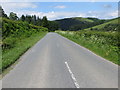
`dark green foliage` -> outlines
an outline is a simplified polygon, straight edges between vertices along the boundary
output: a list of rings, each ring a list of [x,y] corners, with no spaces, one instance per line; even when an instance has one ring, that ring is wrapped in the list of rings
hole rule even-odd
[[[80,30],[91,27],[97,25],[101,24],[107,21],[108,20],[102,20],[95,18],[86,18],[77,17],[73,18],[68,18],[57,20],[56,20],[59,24],[61,29],[67,31],[65,30],[75,31]]]
[[[20,19],[20,20],[25,21],[25,16],[23,14]]]
[[[41,26],[45,27],[49,29],[49,31],[54,31],[58,29],[59,27],[58,23],[55,21],[51,21],[47,20],[47,18],[45,15],[42,19],[38,17],[35,16],[37,15],[31,15],[33,16],[29,15],[25,15],[27,16],[22,15],[20,18],[21,21],[28,22],[29,24],[38,25],[36,26]]]
[[[51,31],[56,31],[54,30],[58,29],[58,23],[57,23],[54,21],[48,21],[46,16],[45,15],[42,19],[38,17],[35,16],[37,15],[31,15],[33,16],[29,15],[25,15],[27,16],[22,15],[19,19],[19,17],[17,17],[17,14],[12,12],[11,12],[9,16],[9,19],[12,20],[16,20],[20,22],[23,21],[24,23],[31,24],[38,26],[42,26],[50,29],[48,30]],[[14,26],[18,26],[13,24],[15,23],[10,23],[12,21],[8,22],[9,24],[5,23],[5,25],[3,21],[3,29],[4,29],[3,33],[6,37],[7,36],[10,34],[14,34],[15,33],[14,30],[15,29]],[[7,16],[4,12],[1,6],[0,8],[1,16],[7,18]],[[12,29],[12,31],[10,32],[6,30],[8,29]],[[28,24],[27,26],[29,27]],[[16,29],[17,30],[20,28]]]
[[[102,31],[118,31],[118,28],[119,24],[109,24],[105,25],[105,26],[101,28],[96,28],[98,27],[95,28],[90,29],[92,28],[89,29],[91,30],[95,30]]]
[[[15,46],[16,42],[16,38],[14,37],[7,37],[7,38],[3,40],[2,49],[5,50],[3,49],[13,48]]]
[[[10,19],[13,20],[17,20],[18,18],[16,13],[11,12],[9,16]]]
[[[49,29],[40,26],[36,26],[28,23],[29,22],[17,21],[16,20],[14,21],[9,19],[3,18],[2,21],[3,21],[2,28],[2,44],[1,42],[2,48],[2,60],[0,60],[0,66],[2,62],[2,70],[6,69],[8,67],[16,61],[26,50],[32,46],[41,38],[45,35],[48,30]],[[0,69],[1,71],[1,67]]]
[[[117,18],[115,19],[110,20],[107,22],[102,24],[89,28],[88,28],[84,30],[89,30],[102,31],[108,31],[113,32],[114,31],[118,31],[119,23],[118,24],[119,18]]]
[[[43,27],[47,27],[48,28],[49,27],[49,23],[46,16],[44,16],[42,20],[42,25]]]
[[[30,15],[26,15],[25,21],[29,23],[30,24],[32,20],[32,17]]]
[[[38,26],[42,26],[42,19],[38,17],[37,16],[36,25]]]
[[[118,25],[120,24],[108,24],[104,26],[103,30],[106,31],[117,31]]]
[[[38,26],[42,26],[42,20],[38,17],[35,16],[37,15],[31,15],[33,16],[29,15],[25,15],[27,16],[22,15],[20,18],[21,21],[25,21],[29,23],[30,24],[37,25]]]
[[[33,20],[31,20],[31,24],[32,24],[36,25],[36,21],[37,21],[36,15],[33,15],[31,19]]]
[[[2,31],[3,44],[2,42],[3,49],[11,48],[12,47],[14,43],[12,43],[16,41],[14,40],[18,40],[13,38],[17,38],[20,39],[24,37],[25,38],[26,37],[30,37],[33,33],[37,33],[41,31],[48,31],[48,29],[46,28],[40,27],[42,26],[37,26],[30,24],[29,24],[26,22],[18,21],[14,21],[7,19],[3,18]]]
[[[53,31],[58,30],[59,26],[59,24],[55,21],[49,21],[49,31]]]
[[[8,18],[7,15],[6,13],[5,15],[5,13],[1,6],[0,7],[0,17],[3,17]]]

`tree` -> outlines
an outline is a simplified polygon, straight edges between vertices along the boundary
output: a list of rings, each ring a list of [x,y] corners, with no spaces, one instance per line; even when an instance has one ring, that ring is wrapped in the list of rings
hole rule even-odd
[[[37,26],[41,26],[42,24],[42,19],[38,17],[37,16],[36,24]]]
[[[6,13],[5,15],[5,13],[1,6],[0,7],[0,17],[3,17],[8,18],[7,15]]]
[[[20,20],[25,21],[25,16],[23,14],[20,19]]]
[[[48,28],[49,28],[49,24],[46,16],[44,16],[42,20],[42,26]]]
[[[31,18],[31,24],[37,25],[36,24],[36,15],[33,15]]]
[[[58,29],[59,28],[59,24],[55,21],[49,21],[49,29],[48,27],[49,31],[54,31]]]
[[[9,16],[10,19],[13,20],[17,20],[18,18],[16,13],[11,12]]]
[[[25,20],[26,21],[30,24],[32,20],[32,17],[30,15],[26,15]]]

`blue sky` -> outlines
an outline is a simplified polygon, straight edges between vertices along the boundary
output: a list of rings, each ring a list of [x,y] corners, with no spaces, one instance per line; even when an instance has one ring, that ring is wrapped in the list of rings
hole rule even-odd
[[[39,6],[37,10],[38,11],[48,12],[51,11],[59,11],[57,10],[62,11],[68,11],[72,12],[73,11],[77,12],[81,12],[94,11],[92,10],[96,11],[100,11],[111,10],[116,10],[117,8],[118,3],[112,2],[98,2],[94,3],[86,2],[71,2],[73,3],[67,2],[42,2],[40,3],[36,3],[37,6]],[[55,7],[58,6],[66,6],[62,8],[63,7],[59,8],[61,7]],[[32,9],[35,10],[37,9]]]
[[[2,3],[2,6],[6,13],[9,15],[10,12],[14,12],[17,13],[18,16],[21,16],[22,14],[27,15],[25,14],[34,15],[34,14],[42,18],[43,16],[47,16],[49,20],[53,20],[58,19],[72,17],[94,17],[104,19],[108,19],[117,17],[118,13],[118,3],[116,2],[15,2],[17,3],[11,2],[12,3],[4,2],[6,3]]]

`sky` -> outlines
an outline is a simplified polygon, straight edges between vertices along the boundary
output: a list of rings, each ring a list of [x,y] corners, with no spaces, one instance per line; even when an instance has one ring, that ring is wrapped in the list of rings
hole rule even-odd
[[[95,2],[95,0],[93,0],[89,2],[1,2],[0,4],[4,10],[7,15],[9,15],[10,12],[14,12],[20,17],[22,14],[27,15],[36,15],[42,18],[44,16],[48,16],[46,17],[50,20],[53,20],[65,18],[74,17],[93,17],[103,19],[109,19],[118,17],[118,2]]]
[[[119,0],[0,0],[0,2],[119,2]]]

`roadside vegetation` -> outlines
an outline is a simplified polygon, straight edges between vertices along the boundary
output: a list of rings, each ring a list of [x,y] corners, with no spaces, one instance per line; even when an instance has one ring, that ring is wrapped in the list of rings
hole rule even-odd
[[[1,13],[0,18],[0,43],[1,47],[0,52],[0,69],[1,73],[7,68],[14,63],[15,63],[15,61],[19,59],[19,58],[22,54],[36,43],[43,37],[47,34],[48,31],[53,30],[54,27],[50,28],[50,30],[48,30],[48,26],[52,23],[47,20],[47,17],[43,17],[43,19],[40,19],[39,17],[27,15],[27,16],[22,15],[19,19],[16,13],[11,12],[9,16],[7,16],[4,12],[4,11],[1,6],[0,9]]]
[[[116,19],[109,22],[106,22],[106,23],[96,26],[86,29],[78,31],[56,31],[56,32],[69,39],[77,43],[86,48],[87,48],[92,51],[98,55],[99,55],[106,59],[111,61],[112,62],[116,64],[119,64],[119,56],[120,52],[119,51],[119,47],[118,47],[120,44],[119,40],[120,38],[118,31],[118,19]]]
[[[2,39],[2,70],[6,69],[9,66],[15,62],[25,51],[31,47],[39,40],[47,33],[48,29],[43,27],[37,26],[32,25],[25,22],[12,21],[4,18],[1,20],[3,20],[2,23],[3,21],[2,29],[3,27],[2,32],[2,36],[3,34]]]
[[[47,32],[55,31],[59,26],[57,22],[55,21],[49,21],[46,16],[45,16],[41,18],[39,16],[33,15],[23,15],[20,17],[18,17],[16,13],[12,12],[10,12],[9,16],[6,14],[5,13],[1,6],[0,7],[0,45],[2,46],[0,50],[0,71],[3,71],[15,62],[21,55],[25,53],[25,51],[29,49],[31,47],[38,41],[47,34]]]
[[[1,6],[0,7],[0,13],[1,11],[0,18],[0,47],[0,71],[3,71],[11,65],[17,60],[18,60],[21,55],[43,37],[49,32],[57,30],[56,32],[69,39],[89,49],[95,53],[113,62],[114,63],[118,64],[119,49],[118,47],[120,44],[118,41],[118,36],[120,39],[118,32],[118,18],[111,20],[102,20],[95,18],[83,18],[79,17],[69,18],[51,21],[47,20],[47,17],[45,16],[42,18],[38,17],[35,15],[23,15],[20,17],[18,17],[16,13],[12,12],[7,16]],[[63,31],[60,30],[65,30]]]

